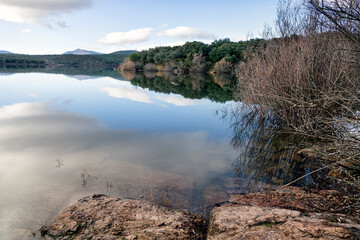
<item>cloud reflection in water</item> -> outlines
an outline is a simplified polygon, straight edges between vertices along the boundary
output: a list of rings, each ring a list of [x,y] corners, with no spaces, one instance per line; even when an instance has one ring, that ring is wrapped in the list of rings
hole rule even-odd
[[[226,149],[227,141],[211,139],[206,132],[167,132],[157,133],[118,129],[109,129],[95,119],[77,114],[54,109],[55,102],[44,101],[32,103],[22,103],[4,106],[0,110],[0,151],[1,155],[0,182],[1,193],[0,202],[0,235],[17,232],[23,229],[36,229],[47,222],[63,207],[66,202],[75,200],[82,196],[94,193],[104,193],[116,196],[135,197],[144,196],[174,207],[188,207],[191,195],[196,188],[206,185],[210,180],[231,170],[232,153]],[[85,176],[84,171],[89,175],[86,188],[82,186],[81,176]],[[161,196],[160,190],[173,194]],[[59,157],[62,161],[62,166],[57,168]]]

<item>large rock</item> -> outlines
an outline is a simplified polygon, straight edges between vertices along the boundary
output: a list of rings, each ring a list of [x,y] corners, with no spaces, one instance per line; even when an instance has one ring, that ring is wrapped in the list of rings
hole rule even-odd
[[[248,206],[233,204],[228,204],[214,209],[211,214],[208,236],[208,240],[233,239],[355,239],[357,238],[351,230],[355,229],[360,230],[360,225],[345,223],[347,224],[333,223],[319,214],[314,214],[304,215],[298,211],[284,209],[253,206]]]
[[[358,201],[333,190],[321,191],[305,191],[304,189],[296,187],[288,187],[247,194],[235,194],[231,196],[228,204],[213,209],[210,218],[210,224],[208,234],[208,240],[227,239],[335,239],[360,239],[360,228],[359,219],[348,214],[356,215],[356,208]],[[345,200],[349,202],[349,206],[353,206],[353,211],[349,208],[342,205]],[[344,214],[339,214],[341,209]]]
[[[201,239],[205,224],[204,220],[201,217],[193,215],[184,210],[170,210],[150,202],[142,200],[123,199],[114,198],[102,195],[95,195],[92,197],[86,197],[80,200],[75,204],[67,208],[53,220],[48,229],[47,235],[59,240],[68,239],[160,239]]]

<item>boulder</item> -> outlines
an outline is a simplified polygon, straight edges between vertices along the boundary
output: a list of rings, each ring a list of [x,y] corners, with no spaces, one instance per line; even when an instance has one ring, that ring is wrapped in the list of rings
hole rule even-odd
[[[357,213],[358,199],[354,199],[349,196],[345,196],[339,192],[334,190],[307,190],[297,187],[279,187],[274,189],[260,192],[245,194],[233,194],[227,204],[213,209],[210,216],[210,221],[208,235],[208,240],[227,239],[360,239],[360,219],[356,217]],[[346,201],[351,205],[345,206],[342,203]]]
[[[200,239],[204,236],[200,233],[204,232],[205,222],[203,218],[199,216],[190,214],[187,210],[171,210],[157,205],[148,201],[143,200],[123,199],[115,198],[102,195],[93,195],[95,196],[82,198],[75,204],[63,210],[51,223],[47,230],[47,236],[60,240],[71,239],[157,239]]]
[[[298,211],[276,208],[239,205],[230,203],[214,209],[211,214],[208,235],[208,240],[232,239],[306,239],[357,239],[356,233],[354,233],[354,229],[360,230],[360,225],[355,223],[351,224],[347,223],[342,224],[332,222],[321,214],[310,214],[304,215]]]

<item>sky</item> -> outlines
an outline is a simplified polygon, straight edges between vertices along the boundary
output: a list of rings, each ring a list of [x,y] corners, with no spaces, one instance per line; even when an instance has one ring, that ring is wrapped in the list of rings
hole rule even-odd
[[[245,0],[184,0],[180,1],[166,0],[48,0],[0,0],[0,50],[7,50],[15,53],[32,54],[58,54],[78,48],[106,53],[122,50],[142,50],[157,46],[171,46],[180,45],[188,41],[201,41],[209,44],[216,39],[229,38],[233,41],[237,41],[259,36],[265,24],[272,25],[276,14],[277,0],[259,0],[255,1]]]

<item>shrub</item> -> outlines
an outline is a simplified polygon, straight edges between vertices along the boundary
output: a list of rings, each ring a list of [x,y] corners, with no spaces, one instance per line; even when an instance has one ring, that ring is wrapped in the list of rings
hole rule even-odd
[[[298,133],[326,144],[323,154],[327,159],[333,159],[337,163],[355,170],[360,170],[360,121],[358,112],[360,104],[359,52],[354,40],[345,35],[340,31],[322,32],[324,18],[320,22],[314,16],[313,9],[308,8],[304,11],[290,9],[291,5],[281,4],[287,8],[283,11],[279,11],[281,19],[276,22],[281,38],[269,40],[264,50],[254,56],[248,61],[239,65],[237,72],[239,79],[239,88],[243,102],[250,108],[264,116],[270,116],[280,126],[289,132]],[[288,35],[296,33],[302,35]],[[305,24],[299,28],[300,23]]]
[[[174,71],[177,67],[176,63],[173,61],[171,61],[167,63],[163,66],[163,71],[166,72],[174,72]]]
[[[151,72],[156,72],[157,70],[156,65],[153,63],[146,63],[144,66],[144,71]]]
[[[122,64],[120,66],[120,71],[125,72],[135,72],[136,70],[136,64],[128,58],[126,58]]]
[[[232,73],[233,71],[233,65],[229,62],[224,59],[226,58],[221,59],[219,62],[218,61],[215,65],[213,71],[214,73],[225,74]]]
[[[189,70],[192,73],[205,73],[207,70],[207,64],[205,59],[202,54],[193,54],[192,64]]]

